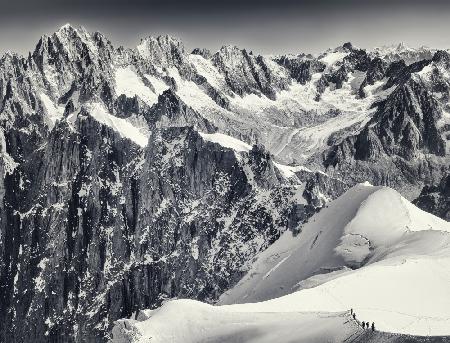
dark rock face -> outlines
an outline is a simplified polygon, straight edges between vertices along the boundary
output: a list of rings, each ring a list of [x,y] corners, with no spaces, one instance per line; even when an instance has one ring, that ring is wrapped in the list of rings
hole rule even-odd
[[[366,76],[360,87],[359,94],[361,97],[365,97],[366,95],[364,92],[364,87],[368,85],[372,85],[376,82],[381,80],[385,77],[387,70],[387,63],[379,58],[373,58],[368,64]]]
[[[420,67],[416,64],[403,68],[390,67],[391,79],[400,83],[392,93],[382,103],[378,104],[376,113],[359,134],[350,136],[331,148],[325,153],[324,162],[325,167],[337,172],[343,179],[359,182],[367,180],[376,184],[384,184],[400,188],[406,184],[420,184],[422,180],[433,181],[441,178],[446,169],[439,166],[439,159],[444,158],[446,154],[445,148],[446,144],[436,123],[441,115],[438,103],[424,85],[414,80],[411,76],[412,71]]]
[[[356,49],[349,43],[345,43],[341,49],[348,53],[343,59],[336,69],[333,69],[329,71],[325,71],[322,75],[317,84],[317,90],[318,94],[316,100],[320,100],[320,95],[324,92],[326,88],[332,85],[334,88],[338,89],[342,88],[344,82],[348,81],[348,77],[350,73],[359,72],[366,72],[371,64],[371,60],[365,50]]]
[[[326,205],[329,201],[337,198],[350,188],[350,185],[345,183],[338,179],[333,178],[321,172],[317,172],[307,177],[305,187],[304,195],[306,199],[315,209],[319,209]]]
[[[450,55],[447,51],[439,50],[433,55],[432,61],[438,63],[442,63],[446,65],[448,67],[450,63]]]
[[[272,158],[261,145],[247,152],[239,153],[203,139],[198,132],[213,133],[217,130],[214,125],[183,102],[175,93],[176,80],[167,76],[161,78],[169,89],[159,95],[158,102],[151,107],[137,96],[115,95],[113,53],[120,66],[132,65],[136,74],[151,90],[155,88],[143,75],[157,75],[159,69],[176,67],[181,76],[198,84],[222,107],[228,107],[227,99],[189,65],[182,43],[167,36],[146,39],[137,52],[123,49],[115,50],[101,34],[92,34],[66,26],[52,36],[41,39],[32,55],[27,60],[8,53],[0,61],[1,128],[0,133],[0,193],[2,200],[0,207],[0,323],[0,341],[35,342],[97,342],[106,340],[113,321],[128,316],[139,308],[150,308],[171,297],[190,297],[212,302],[241,278],[253,257],[276,240],[284,230],[293,230],[311,213],[297,199],[297,188],[285,182],[272,162]],[[246,90],[274,94],[274,89],[284,88],[286,80],[270,71],[264,58],[242,53],[242,62],[248,66],[249,78],[241,81]],[[127,119],[143,121],[151,132],[149,144],[144,148],[123,137],[118,129]],[[82,105],[86,102],[101,102],[110,114],[97,114]],[[61,108],[47,108],[42,93]],[[59,121],[53,122],[47,118],[61,110]]]
[[[150,128],[165,127],[176,126],[174,127],[192,126],[196,129],[206,133],[215,132],[216,128],[211,123],[181,101],[181,99],[170,89],[163,92],[158,98],[158,102],[147,111],[144,112],[144,116],[148,123]]]
[[[140,113],[147,112],[151,109],[141,100],[136,96],[132,98],[129,98],[123,94],[115,100],[114,105],[115,113],[117,117],[126,118],[132,115],[132,114],[139,115]]]
[[[207,59],[211,58],[212,56],[212,54],[210,50],[203,48],[195,48],[192,52],[192,54],[197,55],[199,55]]]
[[[307,81],[311,81],[311,75],[318,72],[323,72],[326,66],[321,62],[315,59],[306,59],[302,56],[298,56],[297,58],[293,59],[286,56],[282,56],[276,60],[280,65],[284,67],[290,71],[290,76],[297,81],[302,84],[306,84]]]
[[[287,75],[280,75],[275,73],[269,68],[267,60],[261,56],[255,56],[244,49],[244,51],[234,46],[223,46],[217,53],[212,56],[211,60],[220,72],[224,74],[227,84],[233,92],[239,95],[249,94],[253,93],[257,94],[261,93],[274,100],[276,91],[286,89],[290,82]]]
[[[378,58],[374,58],[376,59],[371,60],[369,65],[368,67],[366,79],[368,84],[372,84],[377,81],[382,79],[386,72],[386,68],[387,68],[386,62],[385,62]]]
[[[422,209],[439,217],[448,221],[450,221],[450,175],[448,175],[442,179],[440,183],[436,185],[426,186],[423,188],[418,198],[413,201],[414,204]]]
[[[233,151],[203,140],[191,124],[206,132],[214,131],[214,127],[185,105],[169,90],[160,96],[158,104],[147,111],[146,118],[154,129],[148,145],[144,150],[92,118],[87,110],[80,111],[74,123],[61,122],[51,131],[47,144],[41,149],[27,153],[23,162],[10,174],[6,174],[1,228],[2,248],[0,321],[9,324],[2,327],[1,338],[27,342],[97,342],[106,339],[113,320],[130,316],[133,311],[158,305],[164,298],[187,297],[212,301],[238,281],[245,271],[246,263],[276,240],[284,230],[293,229],[308,213],[301,210],[295,200],[295,188],[284,185],[267,152],[261,147],[256,147],[240,157]]]
[[[377,122],[377,132],[385,151],[388,155],[396,154],[406,159],[410,160],[416,157],[419,150],[424,150],[429,153],[439,156],[445,156],[445,144],[440,135],[436,123],[440,116],[437,103],[431,95],[424,87],[412,80],[398,87],[384,104],[380,106],[380,110],[372,121]]]
[[[287,229],[292,207],[292,190],[282,186],[268,155],[260,149],[252,150],[243,161],[238,160],[234,152],[203,140],[191,127],[165,128],[154,132],[145,153],[88,117],[78,118],[76,134],[63,124],[52,132],[51,144],[34,155],[5,180],[5,217],[7,224],[2,230],[3,248],[1,320],[10,324],[2,333],[3,337],[12,337],[20,341],[52,341],[67,337],[69,341],[97,341],[107,333],[112,320],[128,316],[138,308],[154,306],[166,297],[190,297],[206,300],[213,300],[241,278],[243,264],[278,238],[283,229]],[[27,180],[23,190],[14,179]],[[272,208],[280,210],[275,217]]]
[[[139,151],[112,131],[101,126],[87,116],[78,122],[79,133],[73,133],[65,124],[53,130],[47,146],[34,154],[9,176],[6,205],[9,209],[6,213],[6,225],[2,230],[5,263],[2,269],[2,320],[9,323],[2,331],[2,338],[9,337],[17,341],[75,341],[79,332],[87,331],[90,324],[85,318],[81,324],[79,317],[86,314],[96,291],[105,286],[104,270],[108,251],[107,240],[115,235],[128,237],[127,227],[132,207],[125,207],[126,201],[131,202],[130,194],[119,195],[122,173],[127,172],[122,169]],[[127,249],[118,246],[113,249],[119,254]],[[117,233],[108,231],[113,227],[121,228]],[[101,313],[95,313],[93,320],[100,319]],[[24,186],[13,180],[26,180]],[[132,185],[126,184],[124,188],[131,191]]]

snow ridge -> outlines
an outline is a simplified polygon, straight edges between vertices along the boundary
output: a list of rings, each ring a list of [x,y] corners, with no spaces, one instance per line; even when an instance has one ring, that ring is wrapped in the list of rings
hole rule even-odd
[[[158,343],[170,338],[176,341],[181,337],[187,342],[218,339],[224,332],[211,325],[219,320],[233,337],[246,337],[234,324],[237,317],[244,323],[249,323],[262,333],[262,343],[269,337],[267,323],[261,316],[268,316],[273,326],[273,315],[287,318],[287,314],[299,318],[297,323],[286,323],[286,330],[295,330],[295,326],[307,323],[320,323],[323,312],[334,321],[351,308],[356,312],[359,320],[374,321],[378,330],[409,335],[450,335],[450,295],[447,288],[450,283],[450,224],[417,208],[392,189],[361,184],[354,187],[316,214],[303,227],[301,233],[294,237],[290,231],[285,232],[280,239],[259,255],[248,274],[232,289],[221,297],[219,305],[214,307],[191,300],[171,301],[159,309],[150,313],[147,319],[133,324],[141,338],[134,342],[142,342],[150,336]],[[190,317],[178,316],[176,328],[167,324],[168,315],[188,313]],[[309,328],[294,338],[301,342],[314,331]],[[334,335],[338,336],[340,331],[348,329],[344,325],[332,329]],[[321,330],[321,337],[327,333]]]

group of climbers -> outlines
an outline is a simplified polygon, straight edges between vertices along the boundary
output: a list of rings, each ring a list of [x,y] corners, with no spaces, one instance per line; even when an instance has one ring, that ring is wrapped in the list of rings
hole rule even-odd
[[[364,328],[369,329],[369,322],[364,322],[364,320],[361,324],[363,328],[364,330]],[[371,327],[372,331],[375,331],[375,326],[373,321]]]
[[[363,329],[369,329],[370,324],[368,323],[370,322],[364,322],[364,320],[361,324]],[[350,313],[352,316],[355,321],[356,319],[356,312],[355,314],[352,308],[350,311]],[[372,322],[371,327],[372,331],[375,331],[375,326],[374,322]]]

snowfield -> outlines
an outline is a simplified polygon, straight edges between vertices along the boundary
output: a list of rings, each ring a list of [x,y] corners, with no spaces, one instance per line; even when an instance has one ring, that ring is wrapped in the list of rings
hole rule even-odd
[[[177,300],[168,303],[158,310],[145,312],[150,319],[141,321],[127,320],[118,321],[113,331],[114,342],[133,342],[172,343],[176,342],[191,343],[205,342],[212,343],[235,342],[269,343],[278,342],[295,342],[302,343],[343,341],[357,332],[362,331],[355,321],[351,320],[349,313],[333,313],[299,312],[295,313],[267,312],[254,313],[250,312],[237,312],[220,307],[216,307],[193,300]]]
[[[149,135],[147,126],[139,127],[135,126],[130,118],[125,119],[117,117],[109,113],[103,104],[99,103],[91,103],[86,105],[88,112],[94,119],[100,123],[105,125],[111,128],[117,132],[123,137],[129,139],[137,144],[142,147],[147,146]],[[146,123],[142,124],[146,126]]]
[[[125,68],[117,68],[115,75],[116,89],[117,95],[123,94],[131,98],[137,96],[140,98],[150,106],[157,103],[159,94],[155,94],[150,88],[146,86],[142,80],[130,66]],[[160,81],[157,88],[155,86],[156,91],[161,91]]]
[[[178,300],[170,301],[157,310],[146,312],[147,319],[138,321],[128,320],[119,321],[114,329],[116,342],[122,336],[133,337],[132,342],[191,342],[257,342],[290,341],[303,342],[328,341],[341,342],[359,330],[348,314],[350,308],[354,309],[359,321],[374,322],[378,331],[423,336],[450,336],[450,224],[415,207],[392,188],[359,184],[331,203],[310,219],[295,238],[289,230],[258,257],[245,277],[233,288],[221,296],[217,307],[190,300]]]
[[[206,141],[210,141],[211,142],[216,143],[224,147],[240,152],[244,151],[247,152],[252,148],[250,145],[242,141],[227,135],[218,132],[210,134],[206,133],[199,132],[200,136]]]
[[[287,89],[276,91],[276,100],[270,99],[263,94],[245,94],[241,96],[233,93],[226,84],[225,78],[210,60],[198,55],[190,55],[189,60],[200,75],[204,76],[213,87],[223,93],[230,105],[227,110],[219,106],[201,89],[191,81],[182,80],[176,68],[168,68],[168,75],[174,79],[178,86],[177,94],[190,106],[216,125],[223,132],[232,132],[235,126],[242,132],[255,130],[260,133],[259,137],[268,150],[282,163],[303,163],[310,156],[327,148],[327,140],[334,133],[341,130],[360,130],[372,116],[375,110],[372,104],[385,98],[392,92],[393,88],[383,89],[387,80],[382,80],[363,88],[367,96],[362,98],[357,95],[365,74],[360,72],[349,73],[347,81],[343,83],[342,88],[327,87],[317,101],[317,83],[324,74],[338,67],[349,52],[329,51],[318,59],[326,65],[326,70],[311,75],[311,80],[304,85],[292,80]],[[264,59],[276,73],[283,73],[272,59]],[[299,119],[303,120],[309,118],[306,123],[297,123]],[[330,115],[330,113],[339,113],[339,115]]]
[[[46,121],[49,126],[51,130],[54,126],[57,120],[61,120],[63,117],[64,110],[64,106],[56,106],[53,101],[49,98],[49,96],[44,93],[40,93],[40,97],[43,104],[47,113],[46,117]]]

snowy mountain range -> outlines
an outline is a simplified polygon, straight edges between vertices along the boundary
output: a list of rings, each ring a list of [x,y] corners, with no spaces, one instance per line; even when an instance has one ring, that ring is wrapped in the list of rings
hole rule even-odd
[[[145,37],[135,49],[116,47],[101,33],[91,33],[67,24],[51,35],[44,35],[26,58],[10,52],[0,58],[0,323],[0,342],[52,342],[147,341],[221,341],[221,337],[249,342],[255,331],[270,342],[275,332],[302,323],[308,327],[320,320],[336,338],[356,333],[359,325],[344,312],[353,307],[362,320],[375,320],[382,331],[403,335],[448,335],[447,249],[449,212],[450,112],[450,53],[426,48],[412,49],[402,45],[364,51],[348,43],[315,56],[309,54],[264,56],[233,46],[223,46],[217,53],[200,48],[188,53],[180,40],[169,36]],[[398,272],[399,280],[373,290],[374,280],[386,281]],[[252,321],[250,332],[235,327],[235,318]],[[327,294],[326,302],[301,300]],[[229,331],[213,330],[219,319]],[[176,331],[171,322],[172,315],[181,327]],[[411,283],[415,284],[410,293],[401,293]],[[408,297],[419,297],[412,307]],[[292,339],[309,341],[293,333]],[[138,320],[126,319],[139,312]],[[319,337],[325,331],[317,331],[311,337]],[[213,307],[193,301],[222,305]],[[276,331],[263,330],[264,323]],[[174,298],[194,300],[167,301]]]

